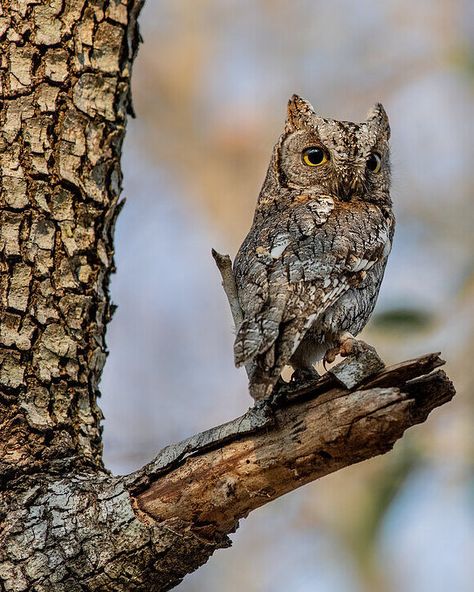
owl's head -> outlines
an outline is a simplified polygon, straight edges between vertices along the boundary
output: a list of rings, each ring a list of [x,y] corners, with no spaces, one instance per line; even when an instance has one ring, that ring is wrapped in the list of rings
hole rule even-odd
[[[278,185],[292,190],[323,193],[342,201],[348,201],[358,199],[376,202],[389,202],[390,173],[389,148],[390,128],[387,115],[381,104],[376,104],[370,111],[365,122],[357,123],[327,119],[317,115],[310,103],[294,94],[288,104],[288,112],[284,131],[275,148],[273,163],[273,173],[278,176]]]

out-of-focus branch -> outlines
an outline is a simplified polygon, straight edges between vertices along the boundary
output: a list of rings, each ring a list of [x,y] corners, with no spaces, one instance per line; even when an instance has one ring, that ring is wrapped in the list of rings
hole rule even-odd
[[[437,354],[431,354],[382,370],[351,390],[341,386],[333,375],[327,374],[318,381],[299,390],[280,392],[276,403],[261,403],[236,420],[202,433],[177,445],[168,447],[148,466],[127,478],[127,485],[136,506],[143,516],[171,527],[176,527],[211,540],[233,531],[238,526],[238,520],[256,508],[300,486],[344,467],[387,452],[409,427],[424,421],[432,410],[450,400],[455,392],[452,384],[443,371],[432,371],[444,363]]]

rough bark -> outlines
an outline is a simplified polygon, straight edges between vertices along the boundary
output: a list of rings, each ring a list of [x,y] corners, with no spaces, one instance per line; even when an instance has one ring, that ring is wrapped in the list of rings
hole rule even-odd
[[[2,590],[29,591],[158,591],[172,589],[186,575],[201,566],[216,549],[230,545],[228,535],[237,529],[239,519],[248,515],[250,511],[289,491],[350,464],[387,452],[408,427],[424,421],[432,409],[450,400],[454,394],[453,386],[442,371],[434,369],[443,363],[435,353],[373,374],[357,365],[357,371],[367,378],[351,390],[341,386],[332,374],[325,375],[316,383],[281,389],[275,400],[252,408],[242,417],[164,449],[153,462],[134,474],[124,477],[113,477],[97,470],[67,471],[61,461],[51,464],[47,473],[29,475],[12,482],[2,496],[0,567]]]
[[[318,383],[280,389],[277,399],[253,408],[241,418],[166,449],[148,466],[128,477],[113,477],[102,467],[100,415],[97,386],[106,354],[104,334],[112,309],[108,295],[108,279],[113,267],[113,224],[117,214],[121,182],[120,155],[127,113],[131,111],[130,72],[138,41],[136,21],[143,0],[0,0],[0,442],[0,590],[21,592],[150,591],[169,589],[207,560],[216,548],[229,545],[228,535],[251,510],[299,486],[349,464],[386,452],[407,427],[424,420],[431,410],[454,396],[452,385],[441,371],[431,373],[441,362],[433,355],[376,374],[373,367],[357,360],[339,370],[340,387],[335,374],[327,374]]]
[[[130,107],[130,68],[137,45],[136,20],[142,1],[107,2],[76,0],[56,0],[40,3],[30,0],[3,0],[0,21],[1,62],[0,73],[1,99],[0,124],[0,248],[1,256],[0,315],[0,480],[39,470],[55,458],[74,458],[79,463],[101,464],[100,411],[96,404],[97,386],[106,355],[103,330],[111,312],[108,295],[108,283],[113,264],[112,229],[121,187],[120,152],[125,128],[126,112]]]

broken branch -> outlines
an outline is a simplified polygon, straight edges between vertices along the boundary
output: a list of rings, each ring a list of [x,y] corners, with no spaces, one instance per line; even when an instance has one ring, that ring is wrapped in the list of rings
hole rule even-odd
[[[444,363],[437,354],[430,354],[381,371],[353,389],[341,387],[334,376],[326,375],[300,392],[292,391],[290,396],[278,396],[276,406],[270,402],[261,403],[236,420],[207,431],[177,445],[166,448],[153,462],[129,478],[128,487],[140,511],[161,523],[174,524],[175,520],[196,534],[212,538],[234,531],[240,519],[256,508],[298,487],[344,467],[387,452],[409,427],[423,421],[434,408],[449,401],[455,393],[453,385],[442,371],[431,372]],[[365,374],[358,367],[355,372]]]

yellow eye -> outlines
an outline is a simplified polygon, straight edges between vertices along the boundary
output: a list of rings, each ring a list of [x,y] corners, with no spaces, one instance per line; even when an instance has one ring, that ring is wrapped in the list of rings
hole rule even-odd
[[[367,160],[366,165],[369,170],[374,173],[378,173],[381,169],[381,165],[382,163],[380,154],[376,152],[375,152],[371,154],[370,155]]]
[[[315,167],[320,166],[329,160],[328,156],[324,149],[317,147],[309,147],[303,151],[302,155],[304,163],[310,166]]]

